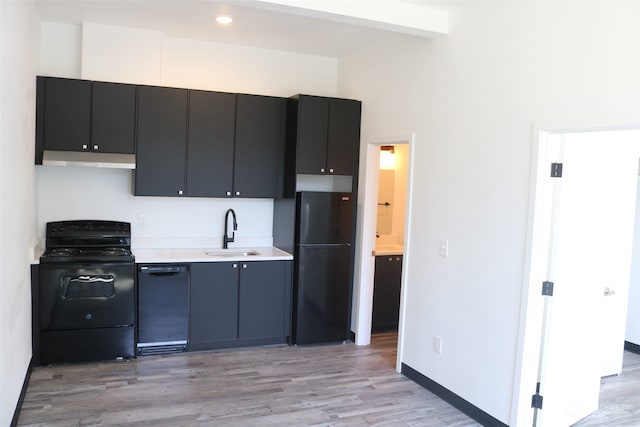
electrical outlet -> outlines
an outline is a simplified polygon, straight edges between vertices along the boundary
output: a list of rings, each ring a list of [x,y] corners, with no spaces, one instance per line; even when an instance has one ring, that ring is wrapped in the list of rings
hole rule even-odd
[[[144,228],[146,224],[147,216],[144,214],[139,214],[138,219],[138,225],[140,229]]]
[[[442,352],[442,338],[439,336],[434,336],[433,339],[433,351],[437,354],[441,354]]]
[[[444,257],[448,257],[449,244],[448,240],[446,240],[442,239],[441,241],[440,239],[440,251],[439,249],[440,256]]]

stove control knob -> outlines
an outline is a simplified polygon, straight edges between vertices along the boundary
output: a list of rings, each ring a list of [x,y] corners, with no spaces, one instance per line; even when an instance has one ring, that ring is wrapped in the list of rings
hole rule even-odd
[[[85,316],[87,320],[91,320],[93,316],[92,315],[91,313],[87,313]]]

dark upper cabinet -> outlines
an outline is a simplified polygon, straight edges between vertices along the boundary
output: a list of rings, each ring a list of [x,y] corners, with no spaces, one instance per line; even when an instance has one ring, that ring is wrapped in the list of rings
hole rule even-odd
[[[236,95],[231,93],[212,92],[191,90],[189,94],[189,113],[187,159],[187,195],[197,197],[230,197],[233,186],[233,165],[235,128]]]
[[[306,95],[298,95],[293,105],[295,117],[291,120],[289,132],[296,137],[290,137],[290,143],[296,144],[296,174],[315,174],[354,175],[357,171],[357,163],[359,146],[361,102],[355,100],[321,97]]]
[[[138,86],[138,117],[136,159],[135,182],[134,194],[146,196],[185,196],[185,171],[187,127],[187,109],[188,91],[183,89],[147,86]]]
[[[192,263],[190,281],[190,315],[189,344],[193,346],[199,343],[205,343],[232,340],[236,340],[238,332],[238,263],[223,263]]]
[[[233,178],[233,197],[262,198],[276,198],[278,194],[286,134],[286,98],[281,98],[255,95],[237,94],[235,149],[234,169]]]
[[[359,101],[344,99],[329,99],[329,106],[328,130],[327,139],[327,169],[330,174],[341,175],[352,175],[357,173],[357,168],[356,161],[360,144],[361,103]]]
[[[298,101],[297,134],[297,173],[304,174],[318,174],[325,173],[326,169],[326,163],[328,123],[329,98],[301,95]]]
[[[398,325],[401,287],[402,263],[403,256],[399,255],[392,255],[388,256],[375,256],[374,289],[372,323],[372,331],[376,332],[397,329]]]
[[[58,151],[86,151],[133,154],[135,146],[136,86],[134,85],[100,82],[94,82],[86,80],[38,77],[38,116],[37,126],[42,129],[37,131],[37,136],[41,139],[38,151],[43,149]]]
[[[189,117],[187,159],[187,195],[201,197],[221,197],[276,198],[278,192],[285,138],[286,99],[266,96],[198,91],[191,90],[189,97]]]
[[[133,154],[135,150],[136,85],[101,82],[93,82],[93,90],[91,114],[91,150],[99,152]]]
[[[42,136],[45,150],[77,151],[88,150],[90,146],[91,130],[91,95],[92,85],[91,81],[59,78],[38,78],[38,94],[42,101],[41,107],[43,111],[38,111],[38,115],[44,120],[37,120],[43,127]]]

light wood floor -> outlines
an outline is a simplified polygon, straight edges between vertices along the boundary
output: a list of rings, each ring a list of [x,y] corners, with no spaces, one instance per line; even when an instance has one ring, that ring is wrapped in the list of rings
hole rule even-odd
[[[111,425],[156,426],[366,426],[374,425],[407,426],[479,426],[474,421],[421,387],[394,371],[396,342],[396,333],[374,334],[372,346],[356,346],[352,344],[298,348],[283,346],[144,357],[133,361],[94,363],[34,368],[17,425],[23,426],[90,426]],[[624,375],[604,380],[600,411],[582,422],[581,426],[640,425],[638,386],[640,382],[640,356],[626,353]],[[618,424],[628,422],[630,413],[637,424]]]

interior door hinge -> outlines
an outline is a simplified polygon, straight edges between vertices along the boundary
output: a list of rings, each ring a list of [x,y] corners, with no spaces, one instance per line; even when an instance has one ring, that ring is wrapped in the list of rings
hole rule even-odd
[[[553,296],[554,283],[549,281],[544,281],[542,285],[542,295],[545,296]]]
[[[537,394],[532,395],[532,402],[531,407],[534,408],[538,409],[542,409],[543,400],[543,396],[539,395],[541,394],[535,393]]]
[[[562,173],[563,165],[562,163],[551,163],[551,177],[562,177]]]

